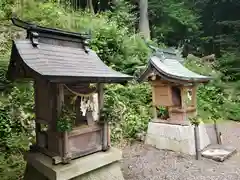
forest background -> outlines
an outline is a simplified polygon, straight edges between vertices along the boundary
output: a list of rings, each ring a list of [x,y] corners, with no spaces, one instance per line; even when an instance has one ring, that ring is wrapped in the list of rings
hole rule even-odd
[[[10,19],[13,15],[25,20],[49,27],[59,28],[82,33],[91,33],[90,45],[98,54],[105,63],[114,69],[135,76],[139,75],[140,71],[145,67],[152,52],[148,47],[143,39],[158,47],[173,47],[181,51],[187,67],[194,71],[204,75],[210,75],[215,78],[210,84],[198,86],[198,114],[205,122],[233,120],[240,122],[240,4],[238,0],[156,0],[46,0],[0,0],[0,88],[1,92],[0,107],[0,177],[4,180],[12,180],[21,179],[25,165],[22,154],[34,140],[34,116],[33,109],[34,108],[32,82],[9,82],[5,77],[10,57],[12,39],[24,37],[24,31],[12,25]],[[108,85],[105,89],[105,111],[107,120],[111,122],[113,142],[120,142],[135,139],[137,134],[146,131],[148,123],[151,117],[151,91],[148,83],[139,84],[133,81],[125,85]],[[165,112],[160,110],[160,114]]]

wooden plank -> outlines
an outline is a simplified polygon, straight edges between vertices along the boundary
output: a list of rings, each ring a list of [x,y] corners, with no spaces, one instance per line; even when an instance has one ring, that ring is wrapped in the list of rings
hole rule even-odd
[[[158,96],[168,96],[169,94],[168,95],[170,87],[168,86],[155,86],[154,90],[157,97]]]
[[[157,97],[154,103],[155,106],[172,106],[172,104],[169,99],[169,96],[165,95],[167,96],[157,96]]]
[[[98,131],[92,132],[91,132],[75,136],[73,136],[69,137],[69,148],[72,155],[77,153],[78,154],[88,150],[97,147],[95,146],[101,147],[101,151],[102,149],[102,143],[101,130]]]
[[[83,134],[89,133],[91,132],[100,131],[101,129],[102,128],[98,125],[95,125],[91,126],[83,125],[84,126],[80,126],[75,128],[70,132],[69,133],[69,137],[76,136]]]

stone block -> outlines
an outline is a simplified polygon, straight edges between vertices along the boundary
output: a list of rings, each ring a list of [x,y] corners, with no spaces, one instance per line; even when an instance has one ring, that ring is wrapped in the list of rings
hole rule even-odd
[[[76,178],[71,179],[74,180],[124,180],[120,167],[120,164],[115,162],[111,164],[95,170],[95,171],[90,172],[82,175]]]
[[[26,157],[27,162],[26,174],[25,172],[24,180],[29,180],[36,179],[35,177],[38,173],[38,176],[42,176],[42,180],[92,180],[96,179],[103,180],[110,180],[114,179],[119,180],[124,180],[122,173],[120,169],[119,162],[122,156],[121,151],[115,148],[111,148],[111,149],[105,152],[100,152],[73,160],[72,160],[70,164],[62,165],[64,164],[54,165],[52,163],[52,159],[40,153],[28,153]],[[27,170],[29,168],[32,170]]]
[[[157,137],[159,138],[154,137],[156,138],[155,142],[156,140],[156,148],[161,149],[166,149],[169,145],[168,146],[169,143],[167,138],[163,137]]]
[[[186,126],[169,124],[163,123],[149,122],[145,143],[153,146],[159,149],[166,149],[181,152],[192,155],[196,155],[195,148],[194,126],[190,125]],[[211,141],[208,134],[206,129],[205,124],[200,124],[199,127],[199,137],[200,151],[211,143]]]
[[[155,147],[156,147],[157,143],[156,142],[156,136],[152,134],[148,134],[146,135],[145,144],[151,145]]]
[[[228,158],[235,153],[236,153],[236,148],[230,146],[220,145],[213,145],[208,147],[202,152],[202,156],[207,158],[212,159],[216,161],[222,162]]]
[[[176,151],[176,152],[180,152],[181,151],[181,147],[180,142],[173,139],[169,139],[169,145],[168,143],[169,149],[169,150]]]
[[[210,144],[211,144],[210,138],[209,138],[209,134],[208,134],[206,129],[205,124],[200,124],[199,127],[199,138],[200,136],[199,141],[200,141],[199,144],[200,147],[199,147],[201,151],[203,149]],[[211,134],[210,136],[216,136],[216,134]]]

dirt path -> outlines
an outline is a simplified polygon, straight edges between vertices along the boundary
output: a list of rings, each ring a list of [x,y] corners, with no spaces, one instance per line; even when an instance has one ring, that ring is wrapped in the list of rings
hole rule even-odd
[[[212,160],[201,158],[201,160],[195,160],[194,157],[170,151],[158,150],[149,146],[144,145],[141,143],[136,143],[132,145],[127,147],[123,150],[123,154],[122,169],[126,180],[240,180],[240,154],[238,153],[233,156],[229,159],[222,163],[216,162]],[[240,151],[240,123],[230,122],[219,125],[219,128],[223,135],[223,144],[229,144],[235,147]]]

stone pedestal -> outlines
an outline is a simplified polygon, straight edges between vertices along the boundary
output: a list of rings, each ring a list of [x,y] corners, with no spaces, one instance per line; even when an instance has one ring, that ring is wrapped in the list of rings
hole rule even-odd
[[[194,155],[196,154],[195,148],[194,127],[195,126],[189,125],[178,125],[162,123],[150,122],[148,126],[148,129],[145,141],[145,143],[153,146],[157,148],[158,149],[163,149],[170,150],[187,154]],[[216,135],[214,131],[214,127],[215,126],[211,125],[200,124],[199,127],[199,145],[200,150],[204,149],[207,146],[211,144],[215,144],[217,143],[216,139]]]
[[[122,156],[121,151],[112,147],[109,151],[105,152],[100,152],[80,158],[71,161],[71,163],[66,165],[58,164],[60,165],[52,165],[52,159],[40,153],[28,153],[26,157],[27,163],[26,172],[25,170],[24,180],[83,180],[124,180],[120,167],[119,162]]]

